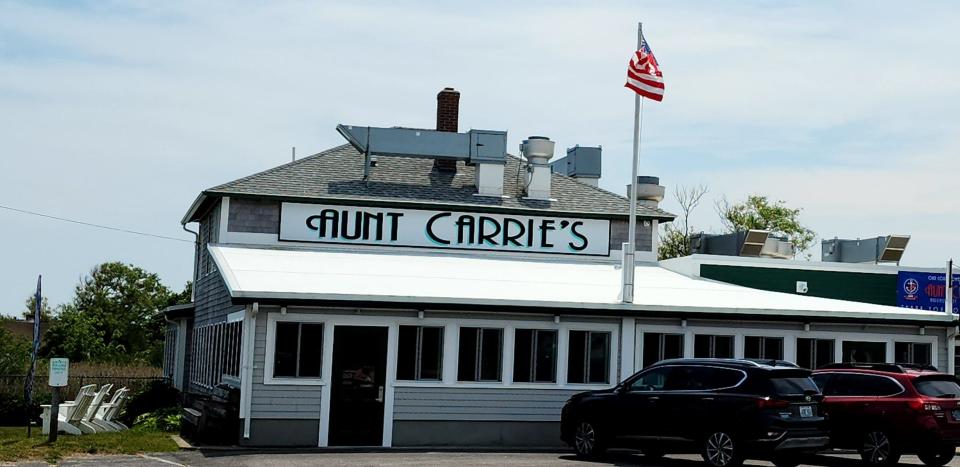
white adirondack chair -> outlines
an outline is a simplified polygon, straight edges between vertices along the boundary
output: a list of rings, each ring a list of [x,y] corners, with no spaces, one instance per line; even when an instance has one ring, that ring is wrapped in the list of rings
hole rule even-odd
[[[112,384],[103,384],[97,392],[84,413],[79,419],[79,429],[84,433],[90,434],[99,432],[112,431],[99,426],[92,421],[99,410],[109,392],[113,386]]]
[[[80,421],[85,416],[88,409],[95,396],[94,389],[96,385],[88,385],[82,387],[74,400],[61,403],[58,412],[58,431],[63,432],[68,434],[79,435],[83,433],[80,429]],[[43,411],[41,417],[43,422],[42,433],[49,434],[51,409],[51,405],[42,405]]]
[[[128,428],[120,422],[115,420],[126,400],[129,392],[129,388],[123,387],[115,391],[111,401],[102,404],[98,412],[92,422],[110,431],[120,431]]]

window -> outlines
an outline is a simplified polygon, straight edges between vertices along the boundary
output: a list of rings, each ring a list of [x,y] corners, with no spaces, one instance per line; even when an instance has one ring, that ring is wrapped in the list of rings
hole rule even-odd
[[[797,365],[803,368],[815,369],[835,361],[835,345],[834,340],[825,339],[797,338],[797,357],[796,361]]]
[[[273,377],[300,377],[319,378],[321,374],[323,324],[315,323],[283,322],[277,322],[276,326]]]
[[[189,381],[193,384],[208,388],[212,388],[221,382],[224,375],[239,378],[240,364],[240,352],[242,337],[242,321],[235,321],[203,325],[193,328],[191,343]]]
[[[955,379],[948,376],[934,376],[932,377],[921,377],[914,380],[914,385],[917,391],[924,395],[932,397],[939,397],[955,398],[960,397],[960,386]]]
[[[844,341],[842,345],[842,350],[843,362],[856,363],[886,363],[886,343],[880,342]]]
[[[397,380],[442,380],[442,361],[443,327],[406,326],[399,326]]]
[[[606,332],[580,331],[570,330],[569,337],[568,368],[567,383],[597,383],[604,384],[609,383],[609,370],[611,333]]]
[[[694,341],[694,358],[734,358],[734,336],[696,335]]]
[[[901,342],[895,342],[895,363],[907,363],[921,365],[931,365],[931,344],[927,343]]]
[[[516,329],[515,334],[514,365],[514,382],[556,382],[557,331],[546,330]]]
[[[665,387],[667,382],[668,376],[672,369],[672,367],[661,367],[659,368],[655,368],[644,373],[630,385],[630,390],[643,392],[652,391],[662,391]]]
[[[846,396],[850,397],[865,396],[888,396],[898,394],[903,391],[902,387],[896,382],[889,378],[882,376],[853,373],[836,372],[832,374],[826,385],[824,395],[833,396]]]
[[[643,368],[665,359],[678,358],[683,358],[683,334],[648,333],[643,333]]]
[[[666,390],[673,390],[706,391],[732,387],[737,385],[747,377],[742,371],[733,369],[702,366],[686,366],[684,367],[675,367],[675,371],[671,373],[667,383]]]
[[[490,328],[473,328],[465,327],[460,329],[460,337],[458,361],[458,381],[501,381],[502,340],[503,330]]]
[[[785,377],[770,378],[770,382],[775,394],[785,396],[811,394],[820,393],[819,387],[810,377],[800,376],[789,376]]]
[[[776,360],[783,360],[783,338],[779,337],[746,336],[744,342],[744,358]]]

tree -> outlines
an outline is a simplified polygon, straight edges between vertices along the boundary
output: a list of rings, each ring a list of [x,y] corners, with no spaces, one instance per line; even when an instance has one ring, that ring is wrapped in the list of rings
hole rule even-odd
[[[704,184],[693,187],[679,186],[675,187],[673,195],[680,206],[682,213],[680,220],[665,225],[663,233],[659,238],[658,255],[659,260],[685,256],[691,254],[690,243],[690,236],[692,227],[689,221],[691,213],[700,203],[703,197],[708,191],[708,187]]]
[[[31,345],[28,340],[13,334],[0,326],[0,375],[18,375],[26,372],[30,359]]]
[[[117,262],[111,262],[96,266],[76,287],[75,296],[71,302],[63,306],[57,320],[49,328],[45,336],[45,355],[68,357],[75,360],[114,361],[138,361],[160,364],[165,325],[161,310],[184,299],[184,293],[174,293],[160,282],[159,277],[138,267]],[[189,301],[189,290],[185,294]]]
[[[48,323],[53,320],[55,311],[49,305],[47,297],[41,297],[41,322]],[[31,294],[25,301],[25,309],[22,314],[23,318],[30,320],[34,318],[35,314],[35,310],[36,298],[35,294]]]
[[[792,209],[786,206],[784,201],[770,202],[766,196],[754,195],[749,195],[746,200],[732,205],[725,199],[717,203],[717,210],[724,228],[729,232],[733,232],[753,229],[770,231],[774,235],[786,236],[788,240],[795,245],[797,252],[807,251],[812,245],[816,237],[816,233],[799,223],[800,209]]]

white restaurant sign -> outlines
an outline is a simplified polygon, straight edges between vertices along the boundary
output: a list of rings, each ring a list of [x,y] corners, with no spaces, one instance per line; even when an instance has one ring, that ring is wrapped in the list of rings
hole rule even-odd
[[[540,217],[447,211],[381,208],[354,206],[292,203],[282,203],[279,240],[287,241],[457,249],[608,256],[610,224],[609,220],[554,217]]]

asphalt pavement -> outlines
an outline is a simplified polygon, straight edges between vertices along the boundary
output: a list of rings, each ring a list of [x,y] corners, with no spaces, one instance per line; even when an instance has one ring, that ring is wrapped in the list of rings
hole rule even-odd
[[[137,456],[86,456],[63,460],[59,465],[68,466],[152,467],[189,466],[220,466],[283,467],[306,466],[477,466],[593,466],[700,467],[704,465],[697,455],[671,455],[656,461],[646,461],[642,455],[628,452],[615,452],[600,460],[583,462],[568,452],[546,452],[532,453],[510,452],[411,452],[407,451],[357,452],[238,451],[220,450],[210,451],[196,450],[170,453],[145,454]],[[860,466],[859,457],[854,454],[819,455],[803,465],[826,467]],[[904,456],[901,460],[901,465],[922,465],[915,456]],[[772,466],[767,461],[747,461],[747,466]],[[48,465],[42,462],[16,463],[18,467]],[[955,467],[960,467],[960,456],[948,465]]]

